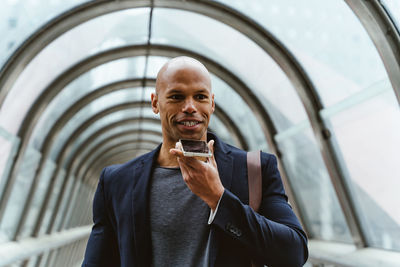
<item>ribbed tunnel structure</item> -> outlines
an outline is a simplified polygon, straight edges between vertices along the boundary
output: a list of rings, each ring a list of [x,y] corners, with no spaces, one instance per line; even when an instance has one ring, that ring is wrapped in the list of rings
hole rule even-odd
[[[185,54],[203,62],[211,74],[216,107],[209,129],[226,142],[249,151],[260,149],[277,155],[279,167],[290,202],[309,237],[309,266],[400,266],[400,168],[398,152],[400,148],[400,3],[395,0],[297,0],[217,0],[95,0],[54,1],[6,0],[1,10],[0,105],[0,266],[80,266],[92,222],[92,202],[101,170],[107,165],[125,162],[155,148],[162,140],[159,117],[151,111],[150,95],[154,90],[157,72],[168,59]]]

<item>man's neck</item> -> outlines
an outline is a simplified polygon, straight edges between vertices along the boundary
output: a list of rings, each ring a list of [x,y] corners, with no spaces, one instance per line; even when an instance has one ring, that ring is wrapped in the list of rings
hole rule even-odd
[[[172,155],[169,151],[170,149],[175,147],[175,145],[167,144],[169,143],[164,142],[161,147],[157,160],[158,164],[163,167],[178,167],[179,165],[177,161],[176,156]]]
[[[165,137],[164,136],[162,145],[157,159],[157,163],[161,166],[164,167],[179,167],[176,156],[172,155],[169,151],[171,150],[169,149],[175,148],[176,142],[168,140],[167,141]],[[201,140],[203,140],[207,142],[207,133],[205,133]]]

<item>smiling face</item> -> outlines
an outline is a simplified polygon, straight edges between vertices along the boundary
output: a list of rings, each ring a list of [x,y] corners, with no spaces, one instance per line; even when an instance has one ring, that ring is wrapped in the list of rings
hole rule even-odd
[[[176,142],[180,139],[193,139],[206,141],[206,134],[211,114],[214,112],[214,96],[211,90],[211,83],[209,74],[206,68],[198,61],[187,57],[179,57],[171,60],[161,69],[157,77],[156,88],[156,93],[152,95],[152,108],[155,114],[159,113],[161,121],[163,134],[163,141],[166,145],[174,147]]]

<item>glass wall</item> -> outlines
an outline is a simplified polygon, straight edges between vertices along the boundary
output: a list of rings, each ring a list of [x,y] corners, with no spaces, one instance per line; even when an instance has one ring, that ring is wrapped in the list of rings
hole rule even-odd
[[[0,30],[4,37],[0,42],[0,64],[3,68],[0,76],[11,86],[0,109],[0,249],[12,241],[45,235],[91,225],[91,206],[100,170],[106,165],[120,163],[152,150],[163,140],[159,117],[151,111],[150,100],[158,71],[172,56],[189,55],[204,61],[210,70],[216,108],[208,128],[229,144],[250,150],[277,151],[280,170],[288,180],[293,197],[289,201],[297,206],[310,239],[353,245],[354,227],[366,236],[364,246],[400,252],[400,215],[398,189],[400,185],[400,170],[397,153],[400,149],[400,114],[399,103],[380,54],[359,19],[344,1],[334,0],[248,0],[187,1],[181,7],[167,1],[66,1],[52,0],[45,4],[36,0],[6,0],[0,12]],[[80,260],[87,239],[82,239],[37,256],[26,262],[17,262],[15,266],[67,266]],[[337,196],[342,186],[331,173],[339,173],[355,206],[358,225],[346,218],[342,209],[351,204]],[[371,9],[380,4],[398,28],[400,20],[400,3],[393,0],[381,0],[365,6]],[[31,37],[40,33],[51,43],[38,43]],[[64,28],[56,30],[48,23],[63,19]],[[16,69],[7,77],[3,76],[10,64],[16,62]],[[329,165],[327,157],[337,159],[338,166]],[[32,59],[20,55],[39,50]],[[272,44],[280,46],[282,54],[277,55]],[[324,131],[326,140],[321,140],[316,131]],[[304,95],[315,96],[309,103]],[[21,54],[15,53],[19,47],[25,47]],[[293,58],[280,61],[279,57]]]

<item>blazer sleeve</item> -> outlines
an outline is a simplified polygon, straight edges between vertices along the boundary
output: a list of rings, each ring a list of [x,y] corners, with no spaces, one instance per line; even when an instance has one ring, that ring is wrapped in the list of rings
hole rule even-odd
[[[117,238],[110,221],[107,207],[105,202],[104,185],[104,178],[106,174],[106,167],[101,174],[93,202],[93,220],[94,224],[86,248],[84,260],[82,264],[83,267],[99,267],[120,266]]]
[[[219,228],[246,247],[250,255],[255,261],[266,265],[270,267],[275,266],[303,266],[308,257],[307,238],[298,220],[287,201],[280,175],[277,166],[276,157],[270,154],[262,153],[262,174],[263,178],[262,203],[261,202],[259,213],[255,212],[250,206],[242,203],[240,199],[226,188],[223,194],[213,224]]]

